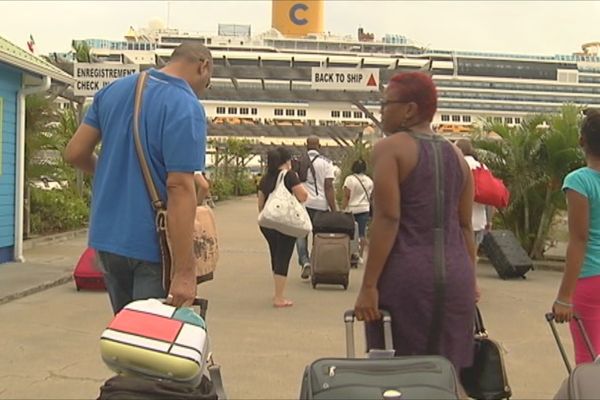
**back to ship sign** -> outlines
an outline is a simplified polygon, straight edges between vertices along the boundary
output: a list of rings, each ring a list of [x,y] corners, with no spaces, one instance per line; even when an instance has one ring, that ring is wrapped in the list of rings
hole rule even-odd
[[[332,90],[363,91],[379,91],[379,69],[342,68],[331,68],[313,67],[311,77],[312,89],[321,90]]]

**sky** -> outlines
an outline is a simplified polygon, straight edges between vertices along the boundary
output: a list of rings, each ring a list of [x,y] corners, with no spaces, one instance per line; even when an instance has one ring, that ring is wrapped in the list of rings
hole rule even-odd
[[[402,34],[413,40],[416,44],[436,49],[549,55],[579,52],[583,43],[600,40],[600,1],[367,1],[327,0],[325,8],[325,29],[333,34],[355,36],[359,26],[381,38],[386,33]],[[212,1],[0,1],[0,35],[25,48],[30,34],[34,37],[37,54],[68,51],[72,39],[98,38],[120,40],[130,26],[145,27],[151,19],[160,18],[172,27],[190,31],[216,34],[218,23],[251,24],[253,34],[261,33],[269,29],[271,24],[271,1],[241,1],[222,0]]]

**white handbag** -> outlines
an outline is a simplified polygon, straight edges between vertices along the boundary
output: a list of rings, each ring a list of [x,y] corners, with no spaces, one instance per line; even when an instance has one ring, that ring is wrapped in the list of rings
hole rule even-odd
[[[275,188],[268,198],[263,209],[258,216],[258,222],[259,226],[276,230],[286,235],[298,238],[304,237],[312,231],[312,224],[308,213],[303,205],[298,201],[294,195],[287,190],[284,183],[284,179],[287,172],[285,170],[280,172]]]

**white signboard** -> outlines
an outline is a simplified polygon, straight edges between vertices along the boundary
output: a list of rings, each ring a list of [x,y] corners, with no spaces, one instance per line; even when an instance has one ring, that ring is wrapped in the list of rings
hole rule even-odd
[[[125,76],[131,75],[139,72],[139,65],[135,64],[129,64],[125,65],[121,64],[101,63],[76,63],[74,67],[74,76],[76,80],[74,91],[75,96],[84,96],[91,97],[98,91],[115,80]]]
[[[343,68],[329,68],[313,67],[311,80],[312,82],[312,89],[325,90],[370,91],[379,91],[379,69]]]

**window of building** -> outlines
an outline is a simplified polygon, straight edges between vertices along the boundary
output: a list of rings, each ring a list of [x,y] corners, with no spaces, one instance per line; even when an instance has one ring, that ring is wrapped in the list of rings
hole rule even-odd
[[[345,118],[351,118],[352,116],[352,112],[350,111],[343,111],[342,115],[344,119]]]
[[[521,118],[519,117],[515,117],[514,120],[515,124],[520,124],[521,122]]]
[[[283,114],[283,109],[274,109],[274,115],[279,116],[283,116],[284,112]]]
[[[498,123],[502,123],[502,117],[494,117],[493,120],[494,122]]]
[[[249,113],[249,108],[247,108],[243,107],[245,108],[240,108],[240,114],[244,115],[248,115]]]
[[[448,115],[441,115],[441,121],[445,122],[449,122],[450,120],[450,116]]]
[[[471,121],[471,116],[469,115],[463,115],[462,117],[462,121],[466,123],[470,123]]]
[[[340,111],[331,111],[331,117],[335,118],[339,118],[340,116]]]
[[[286,109],[285,112],[286,116],[294,116],[295,114],[295,110],[291,109]]]
[[[225,114],[226,112],[226,108],[224,107],[217,107],[216,109],[216,113],[219,114]]]
[[[459,115],[452,115],[452,121],[455,122],[460,122],[461,118]]]
[[[505,120],[506,123],[509,124],[513,124],[514,121],[512,117],[506,117]]]
[[[229,107],[228,110],[228,114],[237,114],[238,112],[237,107]]]
[[[304,117],[306,116],[306,110],[302,109],[298,110],[297,111],[297,116]]]
[[[363,113],[360,111],[355,111],[354,114],[354,118],[360,119],[363,118]]]
[[[251,114],[253,115],[257,115],[258,113],[258,112],[257,108],[251,108]]]

